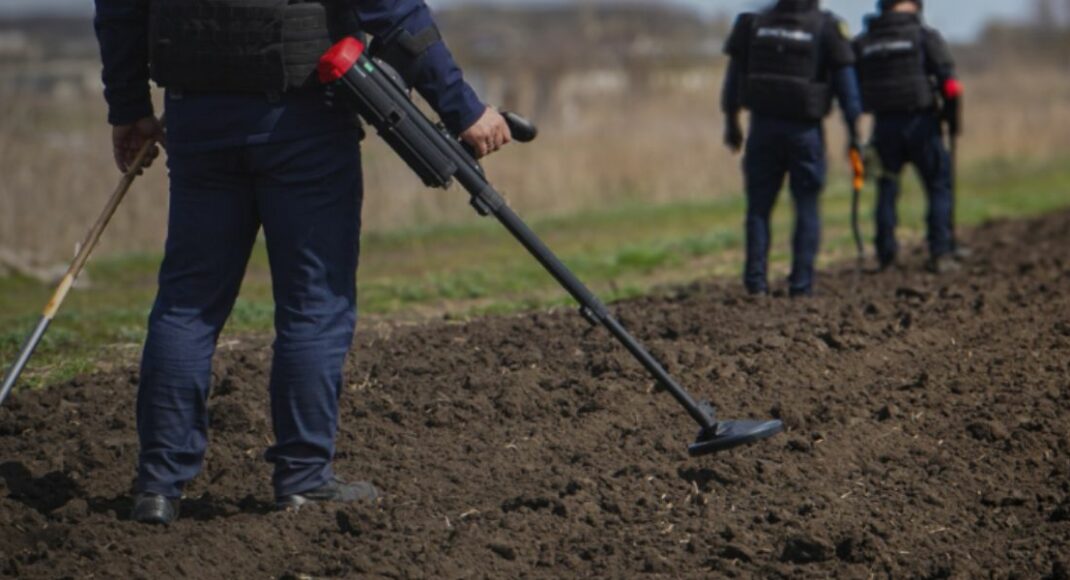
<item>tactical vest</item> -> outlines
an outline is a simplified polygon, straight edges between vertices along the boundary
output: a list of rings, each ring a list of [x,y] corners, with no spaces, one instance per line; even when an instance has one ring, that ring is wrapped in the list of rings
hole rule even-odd
[[[827,16],[818,10],[803,12],[783,12],[774,10],[756,16],[751,29],[744,100],[744,104],[754,113],[796,120],[821,120],[832,110],[832,92],[828,82],[820,78],[822,35]]]
[[[320,56],[329,49],[333,42],[348,34],[357,34],[356,18],[342,9],[336,0],[150,0],[150,76],[159,86],[184,91],[281,93],[288,90],[314,85],[313,75]]]
[[[936,106],[933,83],[925,71],[925,31],[919,22],[893,26],[881,24],[879,20],[871,24],[870,31],[858,38],[857,46],[859,62],[859,73],[864,107],[867,112],[882,113],[928,110]]]

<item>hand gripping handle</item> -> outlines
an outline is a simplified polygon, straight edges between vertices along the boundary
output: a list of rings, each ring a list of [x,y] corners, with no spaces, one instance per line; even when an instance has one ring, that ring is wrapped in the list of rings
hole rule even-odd
[[[516,113],[503,111],[502,114],[510,130],[512,138],[516,141],[522,143],[528,143],[533,141],[538,135],[538,129],[531,121]]]

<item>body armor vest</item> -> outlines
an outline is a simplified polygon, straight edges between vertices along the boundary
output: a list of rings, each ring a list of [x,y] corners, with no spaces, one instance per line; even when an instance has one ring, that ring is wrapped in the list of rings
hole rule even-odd
[[[347,17],[333,0],[308,1],[288,0],[150,0],[150,76],[159,86],[177,90],[216,92],[244,92],[277,93],[312,85],[314,72],[320,56],[338,39],[349,34],[357,34],[355,17]]]
[[[825,14],[816,10],[801,12],[784,12],[775,10],[756,16],[751,29],[744,104],[755,113],[797,120],[821,120],[831,111],[832,92],[828,82],[820,78],[821,68],[822,33],[827,19]]]
[[[864,108],[867,112],[882,113],[919,111],[933,108],[937,105],[933,84],[926,72],[925,63],[925,30],[919,22],[895,24],[884,23],[879,19],[871,23],[869,31],[861,36],[857,42],[860,78]]]

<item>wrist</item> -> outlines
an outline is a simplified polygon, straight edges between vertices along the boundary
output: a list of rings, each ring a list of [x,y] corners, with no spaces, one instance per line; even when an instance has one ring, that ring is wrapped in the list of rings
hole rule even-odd
[[[451,115],[443,115],[443,121],[454,134],[459,135],[471,128],[480,120],[490,107],[478,99],[474,99],[465,103],[452,117],[453,120],[447,119]]]
[[[146,99],[142,101],[113,105],[109,107],[107,119],[108,123],[113,126],[131,125],[144,118],[154,116],[154,108],[150,99]]]

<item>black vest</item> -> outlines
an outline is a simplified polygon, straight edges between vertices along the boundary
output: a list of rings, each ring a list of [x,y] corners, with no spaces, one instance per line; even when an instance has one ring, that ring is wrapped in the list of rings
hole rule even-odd
[[[314,85],[313,74],[319,59],[337,39],[357,32],[356,20],[334,0],[303,1],[297,0],[150,0],[150,67],[152,79],[161,87],[187,91],[280,93],[287,90]]]
[[[925,29],[917,18],[898,18],[884,16],[871,21],[868,31],[859,37],[856,43],[859,73],[864,107],[867,112],[881,113],[904,112],[927,110],[937,106],[933,83],[926,72],[925,59]]]
[[[754,113],[796,120],[814,121],[822,119],[830,112],[832,104],[832,91],[826,79],[821,78],[822,52],[822,37],[828,17],[821,10],[787,11],[771,10],[754,18],[750,33],[744,103]]]

